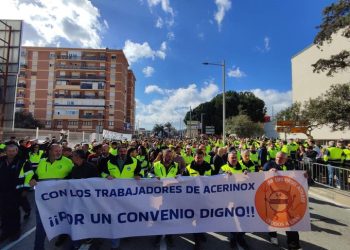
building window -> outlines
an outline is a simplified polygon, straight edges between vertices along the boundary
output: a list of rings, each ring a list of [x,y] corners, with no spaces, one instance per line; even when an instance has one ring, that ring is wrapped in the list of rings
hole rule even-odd
[[[98,121],[98,126],[103,126],[103,122],[102,121]]]
[[[109,123],[109,126],[114,126],[114,121],[109,121],[108,125]]]
[[[56,121],[56,125],[62,125],[62,121]]]
[[[47,126],[51,126],[51,121],[46,121],[45,124]]]
[[[70,126],[78,126],[78,121],[69,121],[68,124]]]
[[[112,55],[111,58],[112,59],[116,59],[116,55]]]
[[[92,124],[92,122],[90,121],[83,121],[83,126],[91,126]]]

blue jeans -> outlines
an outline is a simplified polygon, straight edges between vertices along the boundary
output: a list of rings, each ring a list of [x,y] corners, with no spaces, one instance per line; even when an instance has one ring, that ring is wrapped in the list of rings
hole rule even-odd
[[[335,170],[334,166],[333,166],[329,164],[327,165],[328,173],[328,185],[332,186],[333,187],[334,185],[333,180],[334,182],[334,174]],[[340,186],[339,177],[337,177],[336,182],[336,186]]]
[[[36,230],[35,237],[34,250],[44,250],[45,248],[44,246],[46,237],[46,233],[43,226],[39,213],[37,207],[36,209]]]

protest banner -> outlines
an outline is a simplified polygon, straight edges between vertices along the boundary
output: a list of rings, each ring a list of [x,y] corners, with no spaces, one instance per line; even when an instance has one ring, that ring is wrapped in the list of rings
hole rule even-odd
[[[36,201],[45,230],[49,239],[61,234],[70,234],[73,240],[88,238],[118,238],[136,236],[205,232],[238,232],[297,231],[310,231],[310,219],[308,207],[307,182],[303,171],[280,171],[276,173],[266,172],[245,174],[190,177],[181,177],[170,179],[143,179],[139,180],[129,179],[118,179],[110,180],[99,178],[76,180],[63,180],[39,182],[36,187],[35,194]]]
[[[132,137],[132,134],[120,133],[107,130],[103,130],[103,137],[104,139],[115,140],[120,140],[125,141],[123,140],[131,141]]]

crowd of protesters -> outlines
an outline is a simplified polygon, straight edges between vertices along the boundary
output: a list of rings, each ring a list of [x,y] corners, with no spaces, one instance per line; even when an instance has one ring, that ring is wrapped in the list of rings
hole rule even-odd
[[[27,194],[38,181],[54,179],[75,179],[101,177],[108,180],[116,178],[134,178],[138,180],[145,178],[155,178],[175,177],[179,175],[190,176],[244,173],[277,170],[292,170],[296,168],[296,161],[325,163],[331,166],[341,166],[350,168],[350,143],[344,148],[344,142],[330,142],[328,146],[324,147],[312,140],[274,140],[265,138],[249,139],[228,138],[225,146],[220,139],[213,138],[183,139],[158,139],[152,138],[129,141],[114,141],[104,140],[100,142],[83,143],[72,145],[65,139],[48,138],[40,143],[36,140],[23,139],[17,140],[13,137],[0,145],[0,210],[1,230],[0,243],[6,240],[15,241],[20,235],[20,227],[21,223],[20,208],[24,211],[23,220],[28,219],[31,215],[31,208],[27,199]],[[39,250],[44,249],[44,243],[46,234],[37,211],[36,216],[37,223],[34,249]],[[230,233],[230,245],[233,249],[237,245],[245,249],[250,248],[244,238],[245,233]],[[287,242],[289,249],[300,249],[298,232],[287,232]],[[200,250],[206,239],[205,233],[194,234],[195,248]],[[272,244],[278,245],[277,233],[271,232],[269,236]],[[55,246],[60,246],[68,237],[62,234],[55,242]],[[113,249],[118,249],[120,245],[120,239],[111,239]],[[174,246],[172,235],[168,235],[164,238],[169,246]],[[72,241],[72,249],[78,249],[82,241]],[[159,247],[161,236],[155,236],[154,245]],[[56,168],[56,164],[60,164],[60,169]],[[333,174],[329,168],[329,176]]]

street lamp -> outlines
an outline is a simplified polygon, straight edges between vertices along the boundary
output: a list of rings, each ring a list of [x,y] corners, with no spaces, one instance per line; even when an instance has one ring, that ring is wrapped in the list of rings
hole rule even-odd
[[[226,140],[225,129],[226,108],[225,95],[225,89],[226,73],[225,74],[226,69],[225,65],[225,61],[224,59],[222,63],[217,63],[203,62],[204,65],[213,65],[222,67],[222,76],[223,94],[223,144],[225,145]]]

